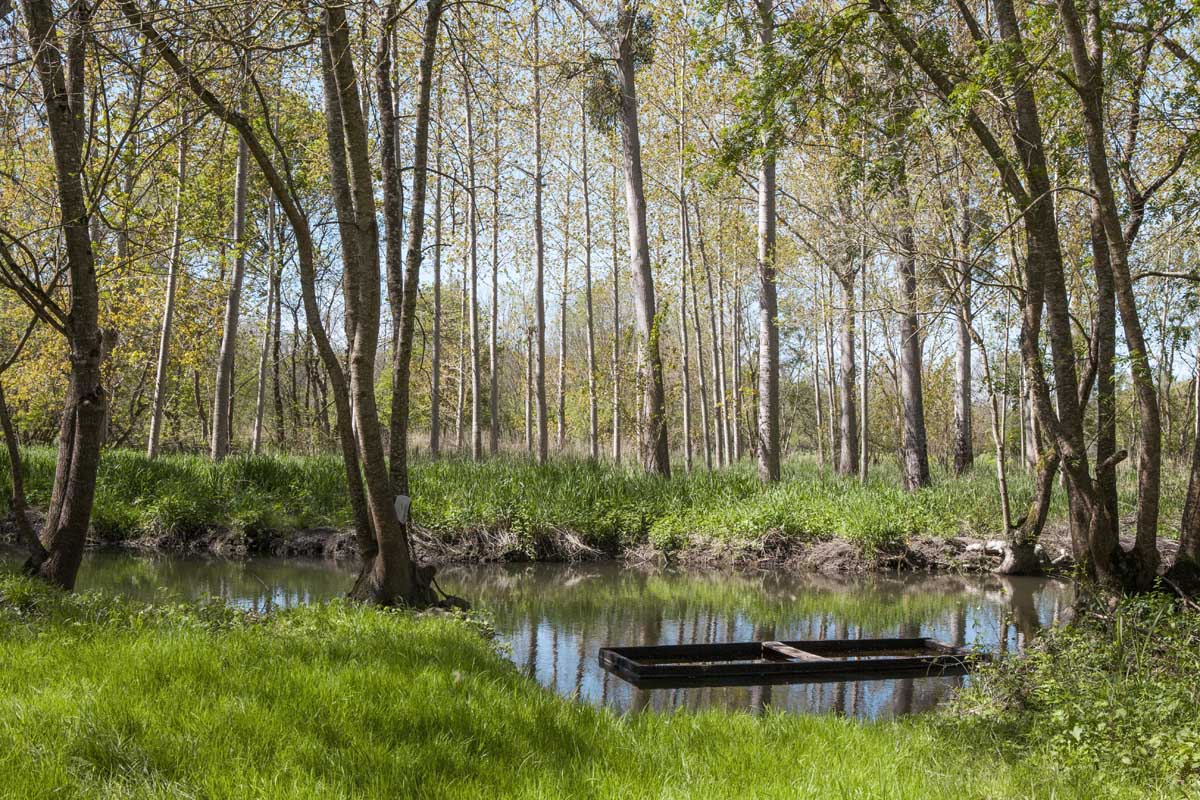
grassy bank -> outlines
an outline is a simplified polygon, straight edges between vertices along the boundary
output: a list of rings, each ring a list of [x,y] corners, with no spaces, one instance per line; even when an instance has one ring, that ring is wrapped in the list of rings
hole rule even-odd
[[[146,606],[102,596],[64,597],[14,578],[0,580],[0,796],[277,798],[410,797],[666,797],[961,798],[1182,796],[1188,776],[1175,762],[1150,761],[1130,770],[1108,757],[1120,744],[1089,728],[1082,737],[1097,750],[1067,759],[1055,736],[1065,722],[1040,732],[1047,715],[1034,704],[1009,718],[994,713],[999,694],[976,698],[978,714],[937,714],[893,723],[862,724],[834,717],[705,713],[620,717],[557,697],[521,676],[466,622],[334,604],[314,606],[261,619],[244,616],[223,607]],[[1109,694],[1119,706],[1131,677],[1112,675]]]
[[[911,494],[902,491],[895,466],[887,461],[875,468],[868,484],[836,476],[805,457],[789,461],[780,484],[763,488],[749,463],[712,473],[701,470],[663,480],[632,468],[562,459],[541,467],[522,459],[506,457],[475,464],[461,459],[419,460],[413,465],[412,488],[416,520],[436,536],[453,537],[480,531],[506,531],[530,549],[537,538],[553,532],[571,531],[589,545],[611,551],[648,542],[662,549],[681,548],[701,538],[738,542],[754,541],[770,533],[791,539],[836,536],[870,547],[896,541],[915,534],[944,537],[964,534],[991,537],[1001,529],[998,494],[991,466],[984,462],[963,478],[937,473],[934,487]],[[118,540],[165,534],[186,537],[217,527],[249,532],[286,532],[312,526],[344,527],[350,523],[341,460],[334,456],[295,457],[287,456],[235,457],[216,465],[199,456],[169,456],[150,462],[138,451],[110,451],[101,462],[93,524],[101,539]],[[45,448],[27,451],[28,488],[33,505],[47,504],[53,473],[54,451]],[[1177,524],[1186,478],[1171,472],[1165,481],[1163,518],[1166,528]],[[1015,508],[1020,508],[1032,492],[1029,477],[1018,470],[1011,479]],[[1121,481],[1122,506],[1132,507],[1136,490],[1132,470],[1124,470]],[[1065,507],[1061,493],[1056,496],[1051,519],[1063,519]]]

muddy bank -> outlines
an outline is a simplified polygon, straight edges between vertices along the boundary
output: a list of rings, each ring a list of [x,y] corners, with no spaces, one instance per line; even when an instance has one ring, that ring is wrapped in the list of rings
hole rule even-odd
[[[1002,560],[1004,543],[1000,540],[961,536],[943,538],[917,535],[876,548],[838,537],[789,537],[770,530],[753,539],[718,539],[694,535],[682,547],[665,550],[646,540],[631,545],[597,544],[584,534],[564,528],[532,533],[482,528],[451,532],[416,525],[413,532],[414,548],[422,561],[433,564],[516,562],[580,562],[618,559],[632,564],[689,566],[698,568],[783,569],[832,574],[879,572],[935,572],[994,573]],[[213,526],[204,529],[118,537],[89,537],[88,547],[147,553],[212,555],[236,559],[258,556],[323,558],[347,561],[358,557],[353,530],[325,527],[283,530],[243,529]],[[1069,572],[1074,567],[1068,530],[1061,524],[1048,524],[1038,548],[1042,569],[1049,574]],[[1163,571],[1174,562],[1178,541],[1162,538],[1159,543]],[[18,535],[13,518],[0,517],[0,541],[17,545]],[[28,516],[35,529],[41,528],[41,514],[32,510]],[[1123,546],[1132,548],[1133,540],[1122,539]]]
[[[675,564],[701,568],[786,569],[835,574],[873,572],[994,572],[1001,560],[1003,542],[963,536],[946,538],[915,536],[905,541],[873,548],[835,537],[796,539],[768,532],[756,539],[723,540],[695,537],[680,549],[664,550],[646,541],[629,547],[601,547],[589,542],[585,536],[571,530],[554,530],[531,535],[508,530],[474,530],[450,533],[415,526],[414,547],[422,561],[435,564],[510,562],[580,562],[615,559],[638,564]],[[283,531],[232,529],[215,526],[204,530],[166,533],[114,539],[91,537],[88,546],[145,553],[208,554],[234,559],[260,556],[352,559],[357,556],[353,530],[319,527]],[[1065,532],[1048,530],[1039,550],[1047,572],[1066,571],[1072,566]],[[16,529],[11,518],[0,520],[0,539],[16,543]],[[41,523],[32,512],[31,523]]]

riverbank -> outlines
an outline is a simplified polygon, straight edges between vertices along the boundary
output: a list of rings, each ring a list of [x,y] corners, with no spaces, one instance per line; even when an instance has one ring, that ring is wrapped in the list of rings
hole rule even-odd
[[[867,485],[835,475],[806,457],[788,461],[780,484],[764,488],[749,464],[665,479],[610,464],[564,459],[540,466],[521,458],[508,456],[477,463],[458,458],[417,459],[412,467],[413,513],[420,556],[432,562],[620,558],[636,561],[663,560],[696,565],[782,566],[823,571],[912,570],[988,571],[999,559],[990,543],[1002,528],[999,497],[990,465],[983,462],[964,477],[938,474],[933,487],[912,494],[901,491],[894,464],[879,464]],[[98,476],[91,544],[163,552],[210,552],[225,556],[272,555],[350,556],[353,549],[342,462],[334,456],[231,457],[217,465],[199,456],[167,456],[151,461],[134,451],[109,451],[104,454]],[[49,448],[26,451],[27,491],[34,508],[48,504],[55,455]],[[1065,509],[1061,493],[1056,493],[1043,546],[1047,565],[1063,565],[1068,547],[1062,532]],[[1169,471],[1163,493],[1164,529],[1178,519],[1187,476]],[[1033,489],[1028,475],[1018,471],[1010,479],[1014,508],[1021,509]],[[1120,482],[1122,508],[1133,506],[1136,489],[1132,470],[1124,470]]]
[[[687,797],[1088,798],[1181,797],[1196,786],[1193,707],[1198,671],[1182,660],[1196,625],[1183,616],[1151,609],[1123,611],[1127,630],[1150,624],[1173,635],[1158,638],[1161,670],[1117,671],[1134,647],[1097,649],[1086,630],[1079,634],[1086,647],[1050,634],[1044,657],[1008,674],[1028,677],[1010,685],[988,679],[951,711],[868,725],[836,716],[712,712],[618,716],[544,691],[499,657],[477,624],[450,616],[424,616],[332,603],[265,615],[241,613],[224,606],[144,605],[106,595],[65,596],[20,579],[4,578],[0,591],[0,796],[280,798],[368,797]],[[1168,709],[1146,702],[1143,712],[1126,706],[1162,689],[1167,662],[1176,671]],[[1097,727],[1104,717],[1136,717],[1128,726]],[[1148,760],[1137,747],[1156,751]]]

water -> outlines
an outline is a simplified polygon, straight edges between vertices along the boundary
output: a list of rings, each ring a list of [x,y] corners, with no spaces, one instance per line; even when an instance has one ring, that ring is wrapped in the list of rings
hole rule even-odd
[[[833,576],[785,572],[764,574],[644,570],[613,563],[579,564],[504,564],[446,567],[437,576],[444,590],[466,597],[492,617],[502,648],[521,671],[562,695],[621,711],[717,708],[759,711],[772,708],[804,713],[831,712],[869,720],[930,710],[970,678],[952,677],[802,685],[640,691],[599,668],[596,650],[605,645],[674,644],[766,640],[923,636],[995,652],[1017,649],[1040,628],[1053,623],[1073,599],[1070,584],[1054,580],[984,576]],[[90,552],[81,570],[78,589],[117,592],[141,599],[217,597],[247,609],[285,608],[344,595],[351,583],[352,565],[320,560],[259,558],[246,561],[168,556],[138,557],[116,553]],[[16,556],[0,554],[0,561],[10,568]]]

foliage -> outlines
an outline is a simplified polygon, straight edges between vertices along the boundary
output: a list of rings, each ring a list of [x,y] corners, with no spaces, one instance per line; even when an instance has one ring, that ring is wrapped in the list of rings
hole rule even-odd
[[[1021,659],[1006,660],[985,671],[972,689],[958,701],[961,708],[983,717],[992,727],[992,735],[1018,759],[1035,751],[1067,769],[1087,770],[1113,768],[1140,782],[1186,785],[1200,792],[1200,672],[1200,615],[1167,597],[1148,595],[1122,601],[1113,608],[1085,606],[1076,625],[1051,630],[1030,645]]]

